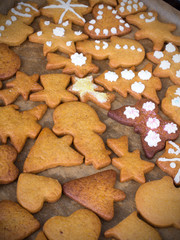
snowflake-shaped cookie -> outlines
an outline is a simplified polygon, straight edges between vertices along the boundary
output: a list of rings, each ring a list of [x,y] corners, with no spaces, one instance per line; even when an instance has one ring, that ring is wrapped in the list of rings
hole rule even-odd
[[[133,14],[144,11],[146,11],[147,8],[143,2],[138,0],[118,0],[119,4],[116,8],[117,9],[120,16],[125,17],[128,15]]]

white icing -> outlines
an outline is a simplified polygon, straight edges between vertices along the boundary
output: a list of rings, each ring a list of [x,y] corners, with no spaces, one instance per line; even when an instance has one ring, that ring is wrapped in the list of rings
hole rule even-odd
[[[78,36],[80,36],[82,33],[82,31],[74,31],[74,34]]]
[[[65,33],[65,29],[61,27],[55,27],[57,28],[53,29],[53,33],[54,35],[59,37],[63,37]]]
[[[179,155],[180,153],[180,148],[175,142],[171,141],[168,142],[176,149],[176,152],[173,148],[171,151],[172,154]],[[169,148],[169,150],[170,150],[170,149]],[[180,159],[179,160],[180,162]]]
[[[161,61],[161,63],[159,67],[160,68],[164,70],[169,69],[171,65],[171,64],[168,60],[165,60]]]
[[[122,19],[120,19],[119,21],[120,23],[124,23],[126,22]]]
[[[31,14],[26,13],[22,13],[17,11],[13,8],[12,7],[11,12],[16,15],[17,15],[17,16],[30,18],[31,16]]]
[[[99,9],[103,9],[104,7],[103,3],[102,5],[101,3],[99,6]]]
[[[44,24],[48,26],[50,23],[50,21],[44,21]]]
[[[139,78],[142,80],[149,80],[151,77],[152,76],[151,72],[150,72],[147,70],[141,70],[138,74]]]
[[[103,33],[104,35],[108,35],[109,32],[108,29],[103,29]]]
[[[176,73],[176,77],[180,78],[180,70],[177,70]]]
[[[117,32],[117,30],[114,26],[112,29],[111,27],[111,32],[112,34],[116,34]]]
[[[68,26],[69,25],[69,21],[66,21],[61,24],[64,26]]]
[[[138,9],[138,5],[137,4],[133,4],[133,8],[137,11]]]
[[[122,78],[125,78],[127,80],[132,80],[135,76],[134,72],[132,70],[128,70],[126,69],[122,71],[121,70],[121,74]]]
[[[98,14],[101,15],[103,14],[103,11],[98,11]]]
[[[132,91],[136,92],[137,93],[142,93],[144,91],[145,87],[145,85],[140,82],[134,82],[131,86]]]
[[[86,62],[87,58],[81,53],[80,54],[78,53],[74,53],[76,54],[71,55],[71,61],[74,65],[78,66],[82,66],[82,65],[86,64]]]
[[[20,5],[27,7],[28,7],[33,10],[37,12],[38,12],[38,9],[34,7],[30,4],[22,2],[18,3],[18,6],[22,6]],[[21,9],[20,7],[19,11]]]
[[[141,48],[137,48],[138,53],[139,52],[142,52],[142,49]]]
[[[94,26],[93,25],[89,25],[88,28],[88,30],[92,31],[94,28]]]
[[[126,7],[129,12],[133,11],[132,10],[132,9],[131,5],[129,5]]]
[[[38,31],[37,34],[37,36],[41,36],[42,35],[42,31]]]
[[[72,42],[73,41],[67,41],[66,44],[67,46],[71,46]]]
[[[125,107],[124,115],[126,115],[126,119],[127,118],[130,119],[128,118],[135,119],[137,117],[139,117],[139,110],[134,107],[133,107],[127,106],[129,107]]]
[[[11,19],[13,22],[17,20],[17,19],[15,16],[11,16]]]
[[[176,169],[176,163],[172,162],[170,163],[170,167],[174,169],[175,167]]]
[[[176,63],[180,63],[180,54],[175,54],[174,56],[173,54],[172,60]]]
[[[128,49],[128,45],[125,45],[124,44],[123,49],[127,50]]]
[[[124,3],[128,2],[126,1],[128,0],[123,0]]]
[[[177,125],[171,122],[172,123],[167,123],[164,128],[165,131],[169,133],[167,134],[171,134],[174,133],[178,130]]]
[[[177,88],[175,93],[173,93],[180,96],[180,88]]]
[[[159,134],[151,130],[150,130],[147,135],[144,139],[147,143],[149,147],[157,147],[158,143],[162,141],[161,140]]]
[[[117,12],[117,10],[113,10],[112,13],[112,14],[116,14]]]
[[[95,43],[100,44],[100,40],[95,40]]]
[[[98,50],[100,50],[100,46],[95,45],[95,49]]]
[[[155,108],[155,104],[153,102],[149,101],[149,102],[144,103],[142,107],[144,110],[149,111],[153,111]]]
[[[108,11],[109,10],[112,10],[112,7],[111,6],[107,6]]]
[[[100,31],[99,27],[98,29],[97,27],[95,30],[96,35],[99,35]]]
[[[95,24],[97,22],[93,19],[88,22],[91,24]]]
[[[115,18],[119,20],[120,19],[122,18],[118,15],[116,15]]]
[[[126,5],[124,4],[126,3],[122,2],[119,4],[123,7]]]
[[[118,78],[118,76],[115,72],[109,71],[107,72],[106,72],[104,76],[105,76],[105,79],[111,82],[116,82]]]
[[[97,18],[97,20],[101,20],[102,19],[102,15],[98,15]]]
[[[25,8],[25,12],[30,12],[31,11],[30,8]]]
[[[5,29],[5,27],[4,26],[0,26],[0,31],[4,31]]]
[[[12,22],[11,20],[7,20],[5,24],[8,26],[9,26],[13,23]]]
[[[123,8],[125,7],[120,7],[119,10],[122,14],[123,13],[125,9]]]
[[[52,45],[52,42],[50,41],[46,41],[46,45],[49,47],[53,46]]]
[[[144,5],[144,3],[143,2],[139,2],[139,5],[141,9]]]
[[[155,58],[159,59],[163,57],[164,55],[162,51],[155,51],[153,55],[154,55]]]
[[[127,2],[129,3],[127,4],[132,4],[132,1],[131,0]]]
[[[119,26],[119,29],[120,31],[124,31],[124,27],[123,26]]]
[[[149,17],[150,16],[153,16],[153,13],[152,12],[148,12]]]
[[[17,8],[19,10],[23,9],[22,8],[21,5],[17,5],[16,9]]]
[[[155,17],[150,18],[152,19],[147,19],[146,17],[145,21],[146,23],[150,23],[154,21],[155,21]]]
[[[151,129],[155,129],[159,127],[160,125],[160,121],[156,118],[149,117],[146,123],[146,126]]]
[[[172,43],[168,43],[165,48],[166,51],[171,53],[175,51],[176,51],[176,48],[175,47]]]
[[[172,105],[180,108],[180,97],[175,97],[177,98],[173,98],[172,101]]]
[[[109,48],[108,47],[108,43],[104,41],[103,42],[103,49]]]
[[[98,101],[99,102],[104,103],[105,101],[106,103],[108,99],[108,95],[105,93],[99,92],[95,92],[95,91],[91,93]]]
[[[175,177],[174,176],[174,181],[177,185],[180,181],[180,169],[179,169]]]
[[[139,18],[141,19],[145,19],[145,15],[144,14],[140,14]]]
[[[1,32],[0,34],[0,38],[2,36]]]
[[[135,50],[135,46],[131,46],[130,48],[131,50]]]
[[[116,44],[115,47],[116,49],[120,49],[122,47],[118,44]]]
[[[130,25],[127,23],[125,23],[125,27],[130,28]]]
[[[139,1],[137,0],[132,0],[136,3]]]

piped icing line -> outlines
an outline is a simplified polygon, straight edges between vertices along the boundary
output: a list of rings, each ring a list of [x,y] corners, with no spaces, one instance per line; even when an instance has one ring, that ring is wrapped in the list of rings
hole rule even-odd
[[[158,161],[165,162],[179,161],[180,163],[180,158],[159,158]]]
[[[180,147],[175,143],[171,141],[168,142],[173,146],[173,147],[177,149],[176,153],[179,154],[180,154]]]
[[[175,183],[178,184],[180,181],[180,169],[179,169],[175,177],[174,178]]]
[[[18,16],[24,17],[28,17],[27,18],[32,16],[32,15],[27,13],[23,13],[16,11],[13,7],[11,10],[12,13]]]
[[[38,9],[34,7],[30,4],[22,2],[21,2],[19,3],[18,4],[18,5],[22,5],[28,7],[37,12],[38,12]]]

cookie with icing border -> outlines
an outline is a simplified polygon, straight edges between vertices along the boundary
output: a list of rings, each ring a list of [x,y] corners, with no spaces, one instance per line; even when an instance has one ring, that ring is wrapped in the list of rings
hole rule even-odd
[[[91,38],[95,39],[99,39],[108,38],[115,35],[119,36],[124,35],[130,32],[131,30],[130,25],[123,20],[117,13],[117,9],[116,11],[112,6],[104,4],[97,4],[93,9],[92,13],[94,17],[94,18],[89,21],[90,22],[85,23],[84,28],[85,33],[87,33]]]
[[[81,53],[76,53],[70,55],[69,58],[64,57],[64,56],[58,54],[50,53],[47,54],[47,60],[48,62],[46,66],[46,69],[50,70],[52,69],[56,69],[63,68],[62,72],[68,74],[72,74],[74,73],[77,77],[81,77],[81,78],[85,76],[89,73],[97,73],[99,69],[99,67],[92,63],[92,56],[89,54],[84,55]]]
[[[110,5],[114,7],[118,4],[117,3],[116,0],[89,0],[89,3],[91,7],[93,7],[97,4],[101,3]]]
[[[71,92],[79,96],[80,100],[80,101],[85,102],[91,101],[98,105],[98,106],[108,110],[111,108],[111,104],[114,99],[115,99],[115,95],[111,93],[109,93],[101,92],[105,89],[100,86],[96,85],[93,81],[93,76],[88,76],[84,78],[72,77],[72,85],[67,89]]]
[[[54,52],[58,50],[64,53],[71,54],[76,52],[75,44],[74,43],[78,41],[84,40],[88,38],[88,36],[83,33],[81,32],[83,31],[76,31],[72,30],[72,23],[68,21],[64,22],[61,24],[55,24],[45,20],[41,19],[39,23],[40,28],[41,30],[29,36],[29,41],[32,42],[43,44],[43,52],[45,57],[49,52]]]
[[[150,39],[153,43],[153,50],[161,50],[163,47],[165,42],[171,42],[179,46],[180,46],[180,36],[173,35],[171,32],[175,31],[176,27],[176,25],[171,23],[167,23],[161,22],[157,19],[158,15],[159,14],[155,11],[150,11],[146,12],[142,12],[132,15],[127,16],[126,19],[127,22],[136,26],[140,29],[135,34],[135,39],[137,40],[146,39]]]
[[[87,14],[91,12],[91,7],[88,7],[90,6],[78,2],[78,0],[47,0],[48,4],[48,5],[41,8],[41,13],[43,16],[52,17],[55,23],[61,24],[64,21],[69,20],[73,23],[78,25],[83,26],[86,21],[83,15]]]
[[[175,140],[179,135],[179,130],[177,124],[171,121],[165,120],[158,114],[158,105],[153,102],[149,100],[141,99],[143,100],[138,101],[134,106],[126,105],[115,110],[111,110],[108,112],[108,116],[122,124],[129,126],[133,126],[135,132],[140,134],[142,146],[147,157],[152,158],[156,153],[164,148],[167,140]]]
[[[153,73],[155,76],[163,78],[169,77],[173,83],[178,84],[180,84],[180,53],[177,47],[172,43],[168,43],[163,51],[156,51],[147,53],[147,58],[157,65],[154,70]]]

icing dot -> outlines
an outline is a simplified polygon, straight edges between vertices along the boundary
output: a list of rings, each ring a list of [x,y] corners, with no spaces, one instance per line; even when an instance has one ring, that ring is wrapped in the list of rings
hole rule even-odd
[[[102,15],[98,15],[97,18],[98,20],[102,19]]]
[[[142,49],[141,48],[137,48],[138,53],[139,52],[142,52]]]
[[[94,29],[94,26],[93,25],[89,25],[88,28],[90,31]]]
[[[146,18],[145,17],[144,14],[140,14],[139,18],[142,19]]]
[[[149,23],[155,21],[155,17],[150,18],[152,19],[145,19],[145,22]]]
[[[138,74],[139,78],[142,80],[149,80],[151,77],[152,76],[151,72],[150,72],[147,70],[141,70]]]
[[[119,10],[122,14],[123,13],[125,9],[123,8],[125,7],[120,7]]]
[[[155,51],[153,55],[154,55],[155,58],[159,59],[163,57],[164,56],[163,52],[159,51]]]
[[[65,31],[64,28],[60,27],[55,27],[57,28],[53,29],[53,34],[56,36],[60,37],[64,36]]]
[[[124,45],[123,48],[124,49],[128,49],[128,45]]]
[[[124,31],[124,27],[123,26],[119,26],[119,29],[120,31]]]
[[[108,11],[109,10],[112,10],[112,7],[111,6],[107,6]]]
[[[138,9],[138,5],[137,4],[133,4],[133,8],[137,11]]]
[[[159,67],[160,68],[164,70],[169,69],[171,64],[170,63],[168,60],[165,60],[161,61],[161,63]]]
[[[131,86],[132,91],[136,92],[137,93],[142,93],[144,91],[145,87],[145,85],[140,82],[134,82]]]
[[[120,19],[122,18],[118,15],[116,15],[115,17],[116,19]]]
[[[27,12],[30,12],[31,11],[30,8],[25,8],[26,13]]]
[[[101,3],[99,6],[99,9],[103,9],[104,7],[103,3],[102,5]]]
[[[120,49],[122,47],[118,44],[116,44],[115,47],[116,49]]]
[[[100,40],[95,40],[95,43],[100,44]]]
[[[103,14],[103,11],[98,11],[98,14],[101,15]]]
[[[74,34],[78,36],[80,36],[82,33],[82,31],[75,31]]]
[[[93,19],[88,22],[91,24],[95,24],[97,22]]]
[[[122,71],[121,74],[122,78],[125,78],[127,80],[132,80],[135,76],[134,72],[132,70],[128,70],[126,69]]]
[[[66,21],[61,24],[64,26],[68,26],[69,25],[69,21]]]
[[[117,10],[113,10],[112,13],[115,14],[117,13]]]
[[[0,26],[0,31],[4,31],[5,27],[4,26]]]
[[[51,41],[47,41],[46,44],[49,48],[50,47],[52,46],[52,42]]]
[[[139,5],[141,9],[144,5],[144,3],[143,2],[139,2]]]
[[[97,27],[95,30],[96,35],[99,35],[100,31],[99,27],[98,29]]]
[[[123,7],[125,6],[125,3],[123,2],[122,1],[120,5]]]
[[[48,26],[50,23],[50,21],[44,21],[44,24]]]
[[[176,63],[180,63],[180,54],[175,54],[174,56],[173,54],[172,60]]]
[[[179,70],[177,71],[176,72],[176,77],[180,78],[180,70]]]
[[[105,79],[111,82],[113,82],[117,81],[118,77],[118,76],[115,72],[109,71],[105,73]]]
[[[71,46],[72,42],[73,41],[67,41],[66,44],[67,46]]]
[[[132,10],[132,7],[129,5],[126,7],[129,12],[133,11]]]
[[[108,35],[109,32],[108,29],[103,29],[103,33],[104,35]]]
[[[128,4],[132,4],[132,1],[128,1]]]
[[[170,43],[166,45],[165,50],[168,52],[174,52],[176,50],[175,46],[171,43]]]
[[[100,46],[95,45],[95,49],[98,50],[100,50]]]
[[[38,31],[37,34],[37,36],[41,36],[42,35],[42,31]]]
[[[7,20],[6,23],[7,26],[9,26],[13,23],[12,22],[11,20]]]
[[[120,23],[124,23],[126,22],[122,19],[120,19],[119,21]]]
[[[111,27],[111,32],[112,34],[116,34],[117,32],[117,30],[114,26],[112,29]]]
[[[11,19],[13,22],[17,20],[16,16],[11,16]]]
[[[153,13],[152,12],[148,12],[149,17],[150,16],[153,16]]]
[[[133,46],[130,47],[131,50],[135,50],[135,47]]]
[[[170,164],[171,169],[172,168],[176,168],[176,163],[172,162]]]
[[[125,23],[125,27],[129,28],[131,26],[127,23]]]
[[[126,1],[128,0],[123,0],[124,3],[128,2]]]

